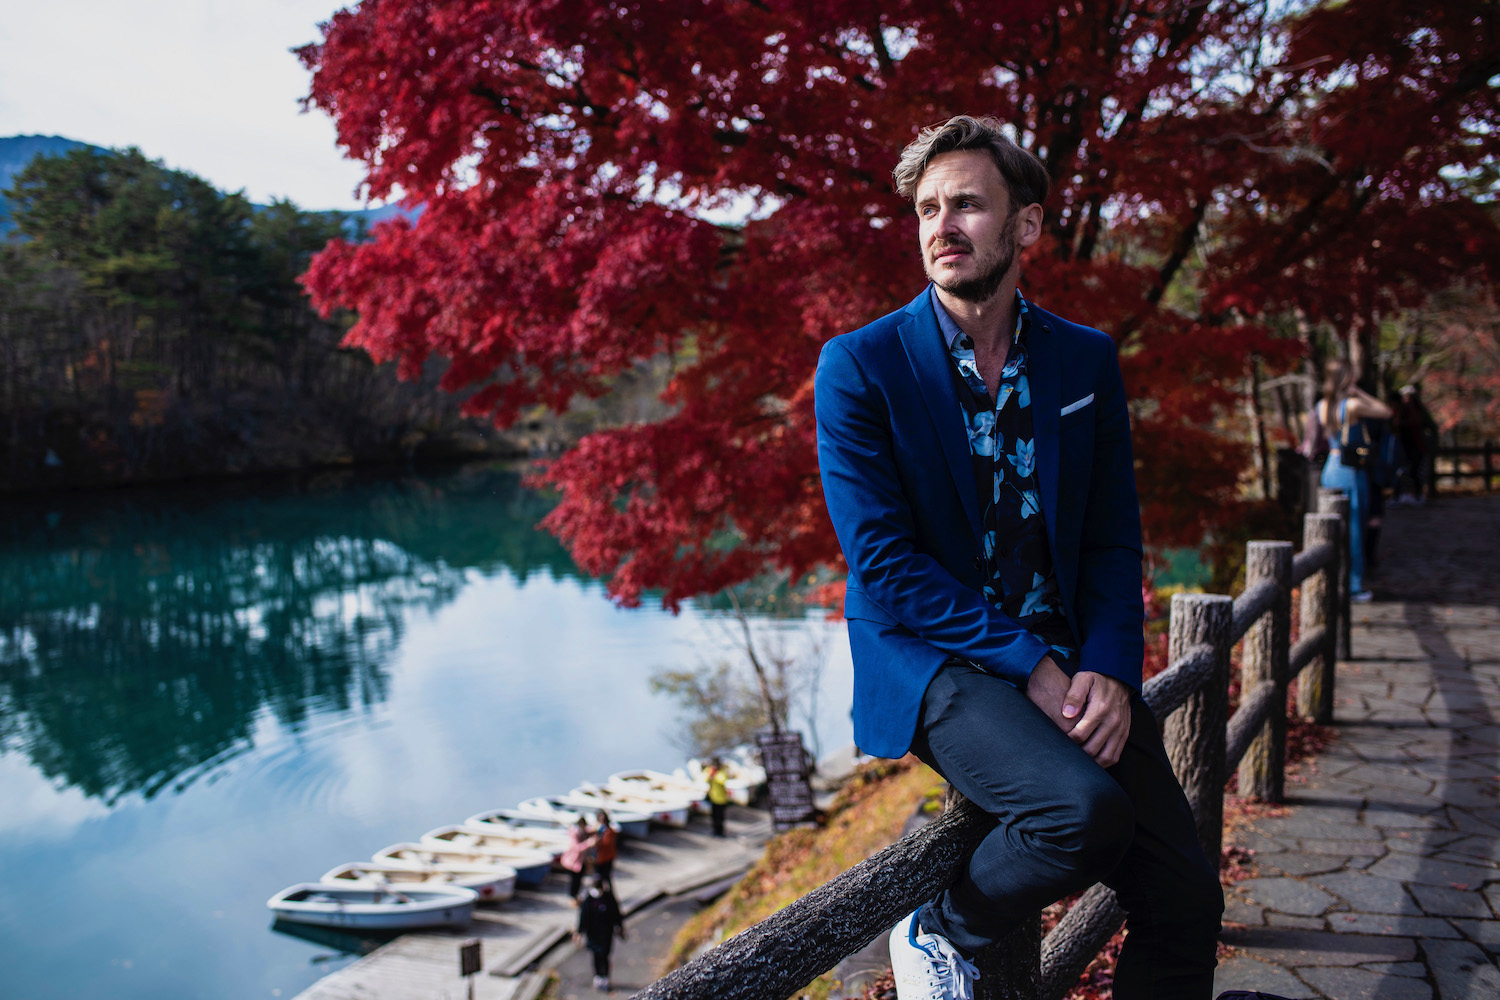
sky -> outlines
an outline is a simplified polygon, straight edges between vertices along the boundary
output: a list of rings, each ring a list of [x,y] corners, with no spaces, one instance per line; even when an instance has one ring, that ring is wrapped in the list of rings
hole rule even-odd
[[[301,112],[299,101],[308,93],[310,76],[289,49],[320,39],[318,25],[352,0],[36,0],[8,4],[0,22],[0,137],[29,134],[58,135],[104,147],[137,146],[147,157],[195,174],[226,191],[243,191],[256,203],[286,197],[305,209],[353,209],[365,205],[355,192],[363,176],[359,165],[342,157],[331,121],[319,111]]]

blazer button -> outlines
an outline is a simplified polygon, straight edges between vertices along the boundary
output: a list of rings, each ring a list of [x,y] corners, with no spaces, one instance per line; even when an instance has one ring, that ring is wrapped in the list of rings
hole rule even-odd
[[[983,556],[974,556],[973,563],[974,569],[977,571],[983,572],[985,566]]]

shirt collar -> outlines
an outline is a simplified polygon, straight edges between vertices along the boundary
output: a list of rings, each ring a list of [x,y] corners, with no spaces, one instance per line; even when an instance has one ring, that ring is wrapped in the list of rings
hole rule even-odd
[[[942,304],[935,292],[931,297],[938,323],[943,336],[943,342],[951,353],[957,350],[972,350],[972,344],[966,348],[960,348],[957,343],[964,335],[962,330]],[[1018,289],[1016,293],[1017,307],[1017,320],[1014,335],[1013,348],[1022,346],[1024,333],[1028,325],[1029,314],[1028,304]]]

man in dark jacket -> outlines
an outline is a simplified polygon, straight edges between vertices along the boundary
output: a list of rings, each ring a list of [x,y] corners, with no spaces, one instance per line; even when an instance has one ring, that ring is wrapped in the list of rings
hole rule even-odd
[[[596,876],[591,879],[585,894],[580,899],[578,924],[574,939],[582,942],[593,954],[594,972],[593,985],[595,989],[604,992],[610,992],[610,961],[613,939],[617,932],[622,941],[626,939],[623,917],[609,882],[602,877]]]
[[[930,283],[909,305],[825,345],[815,380],[819,459],[828,509],[850,570],[845,605],[855,676],[853,719],[857,746],[876,755],[898,757],[910,750],[998,821],[954,884],[897,925],[890,942],[900,1000],[966,1000],[972,996],[973,956],[1034,911],[1100,880],[1114,888],[1128,915],[1129,934],[1116,969],[1116,1000],[1199,1000],[1211,994],[1222,899],[1216,873],[1197,841],[1193,819],[1140,690],[1142,673],[1141,533],[1126,398],[1113,342],[1106,334],[1068,321],[1026,300],[1017,290],[1021,251],[1039,240],[1049,178],[1043,165],[1008,138],[997,121],[962,116],[923,132],[903,153],[894,175],[899,193],[914,200],[922,258]]]

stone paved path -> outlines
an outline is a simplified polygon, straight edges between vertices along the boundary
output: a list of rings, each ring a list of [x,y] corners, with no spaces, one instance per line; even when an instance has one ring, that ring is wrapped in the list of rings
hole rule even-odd
[[[1286,815],[1258,819],[1232,840],[1255,851],[1257,877],[1240,884],[1228,899],[1224,940],[1239,951],[1220,966],[1215,989],[1257,989],[1294,998],[1422,1000],[1500,999],[1500,675],[1500,496],[1446,499],[1422,508],[1399,507],[1387,512],[1384,560],[1374,582],[1377,602],[1354,608],[1351,662],[1340,663],[1336,688],[1336,742],[1320,756],[1305,783],[1289,785]]]

